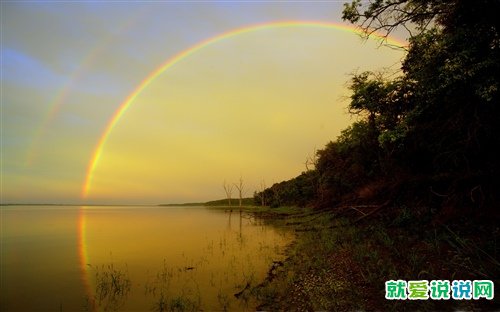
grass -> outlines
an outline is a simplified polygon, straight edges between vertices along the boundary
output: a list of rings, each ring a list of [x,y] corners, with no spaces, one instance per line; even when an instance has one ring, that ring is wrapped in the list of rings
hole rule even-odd
[[[91,298],[86,298],[84,309],[88,311],[90,310],[94,311],[98,307],[105,311],[118,311],[122,307],[126,300],[131,288],[131,282],[128,276],[128,272],[126,268],[124,269],[118,268],[112,263],[98,267],[89,266],[95,271],[95,297]]]
[[[143,279],[134,275],[137,271],[130,267],[130,279],[127,266],[114,263],[102,265],[100,264],[91,266],[94,277],[90,282],[92,290],[83,307],[87,311],[100,311],[125,310],[139,303],[143,309],[151,311],[178,311],[221,310],[252,310],[255,306],[255,300],[250,293],[251,286],[257,284],[265,273],[266,263],[276,259],[283,244],[281,234],[268,234],[257,219],[248,213],[249,210],[256,211],[253,207],[242,213],[237,211],[232,214],[235,225],[234,229],[224,227],[216,237],[205,237],[206,247],[199,249],[199,253],[186,255],[182,253],[181,258],[169,263],[165,258],[158,268],[146,271]],[[242,219],[247,224],[259,223],[249,232],[241,230]],[[226,220],[231,220],[231,213],[223,213]],[[258,233],[252,237],[249,233]],[[269,240],[263,239],[269,236]]]
[[[434,226],[420,222],[409,207],[396,207],[396,216],[363,219],[364,223],[354,223],[351,219],[344,217],[336,217],[332,212],[290,208],[270,209],[259,213],[269,222],[286,226],[297,233],[297,240],[287,249],[288,258],[272,280],[267,281],[251,290],[261,303],[259,309],[272,311],[291,310],[333,310],[337,311],[370,310],[382,311],[421,310],[443,311],[450,310],[484,310],[499,309],[498,300],[460,301],[456,300],[444,301],[431,300],[425,301],[393,301],[385,300],[384,282],[391,279],[417,280],[448,279],[489,279],[497,283],[500,270],[500,266],[496,257],[499,247],[497,243],[498,234],[488,241],[476,239],[473,236],[455,232],[445,226]]]
[[[126,266],[124,269],[116,267],[113,263],[96,267],[90,266],[95,272],[95,296],[91,298],[86,298],[84,305],[84,311],[119,311],[123,308],[132,285]],[[179,270],[175,270],[167,266],[165,260],[162,269],[153,276],[153,278],[144,285],[145,295],[151,296],[155,299],[150,310],[155,312],[176,311],[199,311],[201,308],[201,294],[197,291],[183,289],[181,293],[173,294],[171,291],[171,281],[177,275],[183,273]]]
[[[145,294],[154,298],[153,301],[152,310],[156,312],[175,311],[199,311],[201,307],[201,295],[198,289],[195,291],[191,289],[182,289],[181,293],[176,290],[173,284],[175,278],[187,271],[179,268],[168,267],[166,260],[164,260],[161,270],[154,275],[145,285]]]

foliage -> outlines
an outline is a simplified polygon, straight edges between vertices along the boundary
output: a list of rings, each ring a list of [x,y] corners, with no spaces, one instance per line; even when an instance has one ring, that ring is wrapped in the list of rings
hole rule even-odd
[[[499,134],[500,44],[499,21],[494,14],[500,10],[500,2],[491,0],[470,1],[456,0],[443,2],[439,0],[373,0],[367,2],[356,0],[344,7],[343,18],[359,25],[369,36],[374,30],[388,35],[398,27],[404,27],[410,31],[409,46],[399,74],[394,79],[377,72],[365,72],[352,76],[349,87],[351,93],[349,111],[358,116],[358,121],[342,132],[339,137],[317,153],[317,166],[290,180],[276,184],[262,192],[271,198],[270,206],[291,205],[305,206],[309,204],[332,205],[355,195],[356,191],[371,183],[390,180],[393,184],[409,177],[417,177],[429,185],[425,188],[415,188],[415,195],[425,199],[437,194],[443,205],[454,205],[457,212],[461,206],[481,208],[476,214],[491,214],[498,200],[498,166],[500,138]],[[439,193],[428,191],[434,187]]]
[[[430,28],[437,24],[446,25],[462,3],[467,1],[455,0],[448,1],[434,0],[377,0],[367,1],[355,0],[350,3],[344,4],[343,19],[359,26],[368,37],[375,32],[381,32],[387,37],[392,32],[401,27],[407,30],[411,37],[420,35]],[[485,1],[493,4],[494,1]]]
[[[305,207],[308,203],[312,201],[315,196],[315,183],[317,180],[315,170],[309,170],[311,171],[304,172],[300,175],[288,181],[285,181],[275,184],[261,192],[256,192],[254,195],[254,200],[256,205],[261,204],[261,196],[265,196],[267,204],[271,207],[294,206]]]
[[[399,74],[391,79],[378,72],[365,72],[353,76],[349,86],[351,94],[348,110],[359,118],[337,138],[318,151],[315,168],[291,180],[278,183],[263,191],[267,198],[274,198],[272,205],[311,205],[322,209],[304,210],[301,217],[288,222],[300,236],[289,252],[290,256],[284,266],[284,273],[256,293],[265,305],[280,310],[448,310],[452,309],[485,310],[498,309],[498,303],[493,301],[443,301],[401,302],[385,300],[382,286],[388,279],[464,279],[490,279],[497,283],[500,266],[498,259],[498,224],[500,139],[499,104],[500,74],[500,19],[496,16],[500,9],[500,1],[496,0],[371,0],[365,1],[355,0],[344,6],[344,19],[357,24],[369,35],[376,31],[388,35],[400,26],[410,31],[409,46]]]

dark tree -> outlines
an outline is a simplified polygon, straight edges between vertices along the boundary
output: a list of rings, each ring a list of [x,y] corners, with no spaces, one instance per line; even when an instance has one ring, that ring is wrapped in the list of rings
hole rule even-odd
[[[446,1],[434,0],[376,0],[365,2],[356,0],[344,7],[343,18],[359,25],[369,35],[376,31],[388,35],[398,27],[405,27],[410,33],[408,53],[402,65],[403,76],[394,81],[384,81],[375,75],[367,73],[355,76],[351,84],[352,95],[350,107],[351,111],[357,113],[363,112],[367,114],[369,123],[377,132],[380,148],[385,149],[384,160],[396,160],[399,165],[419,174],[426,174],[442,181],[448,186],[444,193],[459,197],[461,202],[477,203],[489,198],[496,202],[499,170],[498,161],[500,155],[497,151],[500,144],[499,109],[500,69],[500,19],[496,16],[500,9],[500,0],[467,1],[463,0]],[[474,190],[481,190],[478,196],[471,195]]]

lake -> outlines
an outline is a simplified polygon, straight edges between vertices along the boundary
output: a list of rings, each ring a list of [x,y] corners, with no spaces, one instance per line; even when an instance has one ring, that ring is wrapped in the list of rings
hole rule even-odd
[[[166,311],[172,309],[183,310],[254,310],[257,304],[248,293],[251,286],[255,286],[264,280],[272,263],[283,259],[286,245],[292,241],[294,235],[284,229],[270,226],[246,213],[201,207],[105,206],[78,207],[72,206],[1,206],[1,311]],[[234,295],[242,291],[238,300]]]

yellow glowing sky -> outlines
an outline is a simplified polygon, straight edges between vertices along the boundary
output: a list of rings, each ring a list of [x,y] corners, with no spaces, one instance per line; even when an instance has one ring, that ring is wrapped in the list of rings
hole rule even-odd
[[[352,122],[345,110],[345,81],[356,68],[371,69],[392,65],[401,57],[401,53],[387,48],[378,49],[375,42],[362,44],[356,35],[341,30],[304,27],[268,29],[242,34],[202,49],[165,72],[144,90],[125,114],[112,132],[96,170],[89,198],[105,198],[111,195],[127,198],[189,198],[199,200],[222,197],[222,184],[224,180],[237,182],[241,174],[248,187],[250,196],[262,178],[269,184],[293,177],[303,171],[306,157],[335,137]]]
[[[332,140],[353,121],[346,112],[347,82],[353,72],[386,68],[396,71],[405,52],[378,45],[375,40],[363,41],[353,32],[331,27],[269,27],[234,35],[199,49],[182,59],[151,82],[136,98],[110,132],[94,170],[86,199],[81,194],[96,147],[117,110],[143,80],[168,59],[210,38],[250,25],[271,23],[282,20],[302,20],[340,23],[341,4],[334,2],[313,4],[211,4],[151,3],[147,4],[107,3],[101,5],[80,3],[45,3],[31,6],[13,3],[2,4],[2,192],[2,203],[170,203],[204,201],[224,197],[222,181],[237,182],[241,175],[245,183],[246,195],[250,197],[263,179],[267,185],[297,176],[303,171],[306,158]]]

